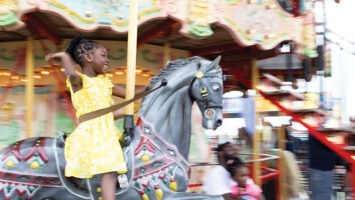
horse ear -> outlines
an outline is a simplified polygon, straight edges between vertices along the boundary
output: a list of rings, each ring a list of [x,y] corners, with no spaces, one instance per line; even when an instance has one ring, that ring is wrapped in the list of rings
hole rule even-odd
[[[220,55],[212,62],[214,63],[218,66],[219,63],[221,59],[221,55]]]
[[[205,72],[207,72],[211,70],[215,69],[219,67],[218,65],[221,59],[221,56],[220,55],[210,63],[204,71]]]

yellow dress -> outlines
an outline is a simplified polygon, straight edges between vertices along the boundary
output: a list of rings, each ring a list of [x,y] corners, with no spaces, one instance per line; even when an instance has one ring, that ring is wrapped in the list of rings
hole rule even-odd
[[[64,152],[66,161],[65,175],[80,178],[89,178],[96,174],[111,172],[123,173],[127,172],[127,169],[119,139],[122,135],[115,125],[113,115],[114,114],[110,113],[81,123],[67,139]],[[83,74],[79,73],[82,79],[83,87],[82,89],[73,93],[69,80],[67,80],[67,85],[71,92],[72,98],[72,102],[76,110],[77,117],[92,111],[107,107],[113,104],[112,93],[113,84],[108,78],[103,75],[99,75],[96,77],[89,77]]]

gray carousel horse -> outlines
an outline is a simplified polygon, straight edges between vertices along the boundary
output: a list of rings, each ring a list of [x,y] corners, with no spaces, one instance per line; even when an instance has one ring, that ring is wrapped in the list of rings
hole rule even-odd
[[[130,145],[124,148],[126,160],[129,170],[127,174],[128,180],[128,187],[118,187],[116,194],[118,200],[159,200],[164,199],[175,200],[180,199],[191,200],[204,199],[209,200],[224,199],[219,196],[212,196],[185,192],[188,186],[190,168],[187,161],[190,143],[191,125],[191,110],[193,102],[197,102],[203,117],[203,127],[210,129],[215,129],[222,124],[222,93],[223,87],[222,72],[218,65],[219,58],[212,62],[198,57],[194,57],[187,59],[180,59],[169,63],[167,67],[162,70],[160,74],[152,78],[151,82],[147,89],[155,88],[164,79],[168,79],[168,84],[164,87],[145,97],[142,101],[138,119]],[[0,154],[0,199],[9,200],[21,199],[32,200],[69,200],[100,199],[100,176],[95,176],[90,179],[77,179],[64,177],[65,160],[62,152],[66,141],[62,138],[36,137],[19,141],[2,150]]]

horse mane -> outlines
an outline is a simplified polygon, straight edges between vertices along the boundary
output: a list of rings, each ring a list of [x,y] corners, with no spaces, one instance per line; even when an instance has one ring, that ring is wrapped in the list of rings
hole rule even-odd
[[[161,83],[162,79],[168,76],[178,69],[182,66],[189,64],[189,63],[201,60],[201,58],[196,56],[193,57],[185,59],[178,59],[173,61],[169,61],[166,67],[162,69],[161,69],[160,73],[151,78],[150,84],[146,87],[147,92],[148,91],[156,86],[156,85]]]
[[[160,73],[151,78],[150,83],[146,88],[146,91],[148,91],[152,89],[161,83],[162,79],[166,78],[168,76],[179,69],[181,69],[181,66],[184,66],[190,63],[199,61],[201,58],[196,56],[185,59],[179,59],[172,61],[170,61],[168,62],[166,67],[160,70]],[[152,98],[152,95],[147,95],[149,96],[144,97],[141,102],[141,109],[146,107],[147,102]]]

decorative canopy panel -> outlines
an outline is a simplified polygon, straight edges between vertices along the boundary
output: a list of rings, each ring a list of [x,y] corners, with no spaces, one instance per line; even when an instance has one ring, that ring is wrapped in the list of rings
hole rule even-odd
[[[309,19],[308,15],[295,17],[283,10],[279,5],[277,0],[173,0],[139,0],[139,32],[142,34],[154,25],[160,25],[156,22],[161,22],[161,26],[168,24],[164,20],[169,19],[180,24],[179,28],[176,33],[195,40],[199,39],[212,38],[217,39],[220,37],[213,37],[216,31],[216,27],[224,29],[224,34],[231,38],[239,47],[257,46],[261,50],[268,50],[274,48],[284,41],[294,41],[297,47],[303,49],[297,49],[298,53],[304,53],[304,48],[315,45],[310,44],[313,40],[308,38],[308,44],[304,44],[304,24],[309,24]],[[40,16],[46,25],[61,37],[70,37],[71,33],[65,34],[60,32],[91,32],[96,31],[95,35],[101,35],[100,32],[110,32],[111,36],[106,39],[112,39],[113,35],[117,35],[118,39],[124,40],[126,38],[118,35],[126,35],[128,31],[129,15],[129,0],[15,0],[4,0],[0,2],[0,27],[4,30],[24,29],[23,16],[30,13],[40,13]],[[191,44],[190,49],[193,49],[196,44]],[[222,41],[212,41],[219,44]],[[108,33],[103,33],[103,36]]]
[[[9,30],[16,29],[22,27],[23,27],[24,23],[22,23],[16,14],[19,13],[19,7],[16,0],[1,0],[0,3],[0,26],[1,28],[5,28]]]
[[[36,0],[28,0],[29,3],[37,7],[44,12],[54,12],[62,16],[76,27],[81,30],[87,31],[96,29],[100,27],[108,27],[118,33],[125,33],[128,31],[129,15],[129,0],[53,0],[44,0],[40,1]],[[167,17],[167,12],[164,8],[164,1],[152,0],[140,0],[138,10],[139,25],[151,19]]]
[[[280,8],[278,4],[271,0],[269,1],[263,1],[263,3],[248,3],[245,1],[230,1],[224,5],[220,5],[216,13],[217,22],[231,31],[236,41],[240,42],[243,46],[258,45],[265,50],[273,48],[282,41],[293,40],[297,43],[300,43],[302,36],[302,18],[296,18]]]

